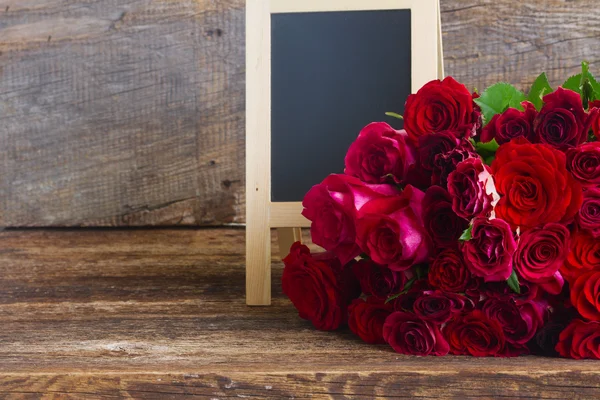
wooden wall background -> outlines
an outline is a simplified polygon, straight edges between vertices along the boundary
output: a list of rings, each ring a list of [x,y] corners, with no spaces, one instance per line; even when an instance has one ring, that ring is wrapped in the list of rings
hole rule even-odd
[[[45,226],[219,225],[244,222],[244,41],[244,0],[0,0],[0,226]],[[497,81],[509,81],[525,89],[542,69],[556,85],[578,70],[581,59],[591,61],[593,70],[600,72],[600,8],[597,0],[441,0],[446,71],[471,87],[483,88]]]

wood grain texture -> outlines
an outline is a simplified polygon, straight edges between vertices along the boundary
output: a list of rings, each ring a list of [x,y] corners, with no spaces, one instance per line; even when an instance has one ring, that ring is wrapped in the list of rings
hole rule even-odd
[[[471,399],[499,398],[591,399],[600,397],[600,370],[598,362],[526,357],[515,359],[477,359],[464,357],[424,358],[400,356],[385,346],[365,345],[348,331],[318,332],[298,317],[291,303],[282,296],[279,284],[282,268],[278,260],[273,267],[273,307],[246,307],[244,300],[244,231],[231,229],[180,230],[78,231],[6,231],[0,233],[0,398],[178,398],[190,395],[205,398],[289,398],[368,399],[377,398]],[[274,235],[273,251],[279,251]]]
[[[0,226],[128,226],[151,225],[214,225],[244,222],[245,193],[244,110],[245,1],[235,0],[0,0]],[[441,0],[446,73],[479,90],[497,81],[510,81],[525,90],[541,70],[547,71],[552,84],[558,85],[570,74],[576,73],[583,58],[591,62],[593,71],[600,71],[600,10],[595,0]]]

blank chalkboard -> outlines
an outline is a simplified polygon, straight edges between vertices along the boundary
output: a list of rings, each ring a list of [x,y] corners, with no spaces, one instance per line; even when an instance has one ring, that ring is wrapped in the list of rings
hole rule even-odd
[[[403,112],[405,100],[411,92],[411,9],[397,10],[284,13],[271,15],[271,202],[300,202],[308,190],[331,173],[343,173],[345,152],[363,127],[372,121],[387,121],[397,128],[401,127],[401,121],[396,122],[385,116],[386,111]]]

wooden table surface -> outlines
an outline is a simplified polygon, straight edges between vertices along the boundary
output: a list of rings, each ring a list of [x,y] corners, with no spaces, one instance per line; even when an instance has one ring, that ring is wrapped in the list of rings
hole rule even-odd
[[[273,307],[249,308],[244,303],[244,231],[238,229],[182,230],[46,230],[0,231],[0,398],[173,398],[192,396],[210,399],[233,398],[430,398],[450,397],[457,398],[600,398],[600,362],[525,357],[516,359],[478,359],[462,357],[423,358],[400,356],[386,347],[363,344],[347,331],[328,333],[314,331],[308,323],[299,319],[280,289],[281,264],[275,256],[273,279]]]

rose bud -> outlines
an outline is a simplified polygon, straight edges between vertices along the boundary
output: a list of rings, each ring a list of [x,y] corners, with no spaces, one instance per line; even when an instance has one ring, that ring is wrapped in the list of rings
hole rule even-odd
[[[349,315],[348,319],[348,323],[350,330],[361,338],[365,342],[373,344],[381,344],[386,343],[383,337],[383,327],[387,317],[392,313],[391,307],[383,302],[370,296],[366,301],[360,298],[353,301],[348,308]]]
[[[600,270],[588,272],[578,277],[571,288],[571,293],[570,298],[573,305],[584,318],[594,321],[600,321]]]
[[[497,144],[504,144],[517,137],[523,137],[533,143],[536,142],[536,139],[533,127],[534,121],[538,114],[534,105],[529,102],[523,102],[524,112],[514,108],[510,108],[501,114],[496,114],[487,125],[483,129],[480,140],[485,143],[489,142],[496,138]]]
[[[468,226],[468,221],[456,215],[452,208],[452,198],[446,190],[438,186],[432,186],[426,191],[423,203],[424,216],[423,216],[425,227],[434,244],[436,249],[456,248],[460,237],[464,231]]]
[[[391,270],[402,271],[407,270],[413,265],[427,261],[430,254],[431,242],[423,226],[422,212],[423,192],[411,186],[407,186],[400,196],[381,198],[370,201],[361,208],[357,222],[357,242],[362,250],[375,262],[381,265],[387,265]]]
[[[388,123],[379,122],[367,125],[360,133],[358,137],[350,147],[345,158],[345,174],[356,177],[367,183],[385,183],[387,175],[392,175],[397,183],[404,182],[410,166],[416,163],[415,149],[407,143],[407,135],[405,131],[395,131]]]
[[[400,192],[391,185],[366,185],[356,178],[344,175],[331,174],[322,183],[315,186],[307,193],[303,201],[304,208],[302,215],[311,221],[311,233],[312,241],[326,250],[331,251],[339,257],[342,264],[346,264],[360,254],[361,250],[356,243],[356,236],[355,219],[358,210],[369,200],[381,197],[396,195]]]
[[[559,342],[556,346],[556,350],[561,356],[576,359],[600,359],[600,322],[585,322],[577,319],[572,321],[566,329],[559,335]]]
[[[424,356],[432,355],[439,356],[447,355],[449,349],[448,344],[439,329],[435,324],[426,321],[413,314],[399,311],[389,315],[385,322],[383,334],[386,341],[395,351],[401,354]]]
[[[463,254],[465,262],[471,273],[476,276],[483,277],[486,282],[500,281],[504,281],[508,279],[512,273],[513,267],[513,256],[516,249],[516,243],[509,225],[504,221],[500,219],[487,220],[481,217],[473,220],[472,235],[472,239],[463,243]]]
[[[537,226],[552,222],[570,223],[573,219],[580,207],[582,199],[582,189],[580,184],[576,182],[566,168],[566,158],[564,153],[542,144],[531,144],[521,137],[499,147],[492,168],[496,188],[501,197],[495,208],[496,216],[508,222],[515,231],[518,227],[523,232]]]
[[[471,300],[466,297],[451,293],[445,293],[441,291],[425,291],[415,300],[413,307],[415,314],[425,320],[440,325],[447,322],[456,315],[461,313],[464,309],[473,309],[473,304]]]
[[[540,141],[562,150],[578,146],[586,141],[589,132],[594,121],[595,115],[589,116],[585,111],[582,104],[581,96],[573,91],[559,88],[554,92],[543,97],[544,105],[534,123],[535,132]]]
[[[571,242],[571,250],[560,270],[561,274],[572,284],[580,276],[592,270],[600,270],[600,240],[594,238],[589,232],[582,231],[578,231],[573,234]]]
[[[498,322],[503,330],[507,345],[505,350],[507,356],[516,356],[529,353],[527,344],[544,324],[544,311],[542,307],[536,303],[532,302],[519,302],[518,305],[511,296],[505,296],[501,298],[490,297],[482,304],[481,309],[484,314],[489,318]]]
[[[555,295],[561,293],[564,281],[562,276],[559,271],[565,260],[570,250],[570,234],[568,229],[562,224],[551,223],[544,226],[535,228],[524,233],[520,236],[518,246],[514,258],[514,264],[516,269],[522,277],[528,281],[539,284],[548,292]]]
[[[312,256],[308,247],[296,242],[292,247],[289,255],[283,259],[285,266],[282,278],[282,285],[283,291],[290,299],[298,311],[300,318],[311,321],[318,330],[335,330],[347,320],[347,303],[357,294],[344,292],[346,288],[353,286],[342,280],[346,278],[350,279],[352,275],[344,273],[344,269],[337,258],[330,253],[324,253]]]
[[[570,149],[566,152],[567,158],[567,168],[578,182],[585,187],[596,187],[600,186],[600,142],[589,142],[591,143],[586,143],[576,148]]]
[[[434,287],[447,292],[460,293],[465,292],[471,279],[471,275],[463,260],[462,253],[453,249],[448,249],[439,254],[434,260],[429,269],[428,278],[429,283]]]
[[[431,185],[438,185],[447,188],[448,182],[448,176],[454,171],[455,171],[458,164],[470,158],[479,158],[479,156],[476,152],[472,144],[468,141],[463,140],[458,146],[448,152],[436,154],[433,163],[433,167],[431,181]]]
[[[448,176],[448,191],[453,199],[452,208],[457,215],[468,220],[478,216],[484,216],[491,212],[498,197],[494,186],[494,182],[490,168],[483,164],[480,158],[470,158],[457,165],[456,170]]]
[[[505,338],[502,327],[498,321],[488,318],[481,310],[475,310],[451,320],[444,329],[444,334],[447,339],[450,346],[450,353],[456,355],[471,355],[476,357],[495,356],[506,356],[505,351]]]
[[[359,282],[363,293],[368,296],[376,296],[374,297],[385,299],[394,294],[402,291],[406,280],[405,274],[400,272],[390,270],[387,266],[382,266],[377,264],[371,260],[362,260],[353,265],[353,271]]]
[[[600,188],[591,188],[584,192],[581,208],[576,218],[577,223],[580,228],[588,231],[595,239],[600,239]]]
[[[430,133],[436,133],[444,131],[455,131],[459,136],[465,133],[465,126],[475,127],[473,100],[471,95],[465,86],[450,77],[443,80],[435,80],[428,83],[415,94],[409,96],[406,102],[404,117],[404,126],[413,143],[417,143],[420,136]]]

